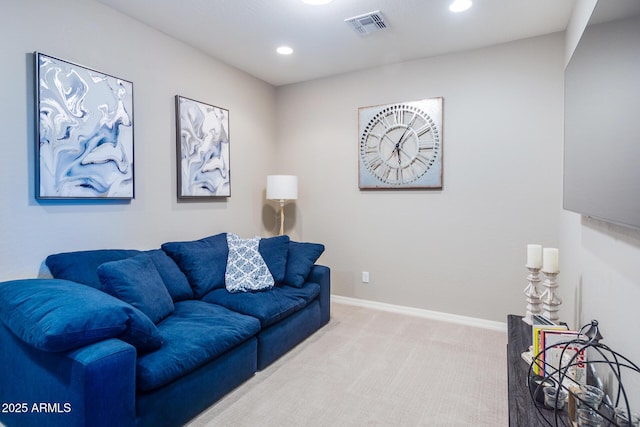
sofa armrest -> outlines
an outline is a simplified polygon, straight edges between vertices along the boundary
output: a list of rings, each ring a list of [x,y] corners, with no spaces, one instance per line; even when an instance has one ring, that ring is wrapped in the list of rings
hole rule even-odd
[[[92,426],[135,425],[135,379],[136,351],[134,347],[117,339],[108,339],[67,352],[47,352],[36,349],[22,341],[0,322],[0,385],[0,401],[5,411],[0,411],[0,423],[9,426]]]
[[[307,281],[319,284],[320,286],[320,291],[319,300],[321,312],[321,326],[326,324],[330,319],[330,296],[331,292],[330,279],[330,268],[323,265],[315,264],[312,268],[307,280]]]

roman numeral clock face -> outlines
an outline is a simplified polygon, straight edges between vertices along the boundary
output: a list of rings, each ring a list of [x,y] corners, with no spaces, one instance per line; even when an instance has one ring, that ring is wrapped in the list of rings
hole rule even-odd
[[[392,188],[442,188],[442,98],[435,98],[420,101],[359,108],[360,143],[359,185],[361,189]]]

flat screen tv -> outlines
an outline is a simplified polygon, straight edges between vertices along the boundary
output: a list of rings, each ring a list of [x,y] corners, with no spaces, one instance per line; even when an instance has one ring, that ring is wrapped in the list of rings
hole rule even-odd
[[[640,228],[640,0],[599,0],[586,28],[565,71],[565,122],[563,204],[565,209],[584,215],[627,226]]]

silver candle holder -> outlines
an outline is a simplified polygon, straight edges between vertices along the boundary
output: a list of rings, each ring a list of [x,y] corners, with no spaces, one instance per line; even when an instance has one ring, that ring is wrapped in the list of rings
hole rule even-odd
[[[544,291],[540,297],[542,303],[543,311],[542,315],[553,322],[559,321],[559,317],[558,312],[562,303],[562,299],[556,294],[556,290],[559,286],[557,282],[557,277],[560,272],[550,272],[542,271],[545,277],[543,283]]]
[[[529,271],[527,278],[528,284],[524,291],[527,300],[526,313],[522,320],[529,325],[533,325],[533,316],[542,313],[541,304],[542,306],[541,296],[536,285],[541,281],[539,273],[540,273],[540,267],[525,266]]]

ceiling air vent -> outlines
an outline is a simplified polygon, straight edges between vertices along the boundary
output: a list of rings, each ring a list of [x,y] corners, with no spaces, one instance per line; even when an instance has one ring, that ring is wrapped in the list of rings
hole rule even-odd
[[[387,28],[387,24],[386,24],[382,15],[379,10],[364,14],[346,19],[345,18],[345,22],[349,25],[359,34],[363,35],[382,30]]]

